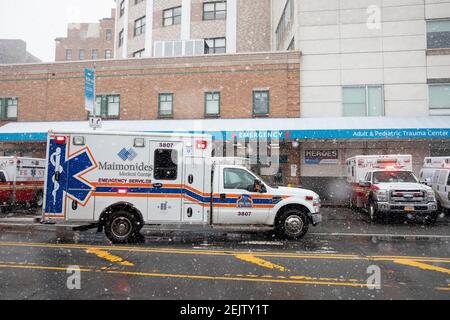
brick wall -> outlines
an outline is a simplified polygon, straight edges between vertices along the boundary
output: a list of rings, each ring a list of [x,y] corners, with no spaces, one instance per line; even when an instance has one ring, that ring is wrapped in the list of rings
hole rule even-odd
[[[174,93],[174,119],[204,119],[204,93],[208,91],[221,91],[221,118],[252,118],[252,94],[254,89],[266,88],[270,90],[270,117],[300,117],[299,96],[299,70],[300,52],[274,52],[272,53],[224,55],[157,59],[153,58],[147,59],[97,61],[97,94],[119,94],[121,100],[120,109],[120,120],[149,120],[158,118],[158,94],[169,92]],[[0,97],[18,97],[18,121],[65,121],[86,120],[87,116],[84,107],[84,85],[83,70],[87,67],[92,67],[92,63],[84,62],[6,66],[0,66]]]
[[[98,50],[98,59],[105,59],[105,50],[111,50],[113,57],[114,55],[115,10],[116,9],[112,9],[111,18],[106,18],[99,21],[99,23],[75,23],[69,24],[67,32],[67,37],[55,39],[56,43],[55,50],[55,61],[66,61],[66,50],[71,49],[72,51],[72,60],[79,60],[79,51],[84,49],[85,55],[85,60],[92,60],[92,50]],[[112,40],[106,40],[106,30],[108,29],[112,30]]]

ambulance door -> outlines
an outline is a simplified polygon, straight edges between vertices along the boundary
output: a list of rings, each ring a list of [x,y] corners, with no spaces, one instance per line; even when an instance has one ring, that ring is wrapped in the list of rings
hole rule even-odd
[[[70,151],[71,157],[68,162],[67,183],[67,187],[64,202],[68,220],[73,221],[91,221],[94,219],[95,205],[95,195],[94,197],[95,187],[87,182],[82,173],[88,171],[93,165],[92,160],[88,154],[81,146],[72,146]]]
[[[253,186],[256,178],[253,174],[246,170],[239,168],[231,168],[224,168],[219,183],[219,194],[214,195],[214,205],[219,213],[218,224],[253,225],[261,225],[266,222],[271,209],[274,207],[273,201],[274,197],[266,193],[253,192],[249,191],[249,187]]]
[[[204,157],[185,157],[184,166],[184,189],[185,195],[183,199],[183,216],[182,218],[184,223],[202,223],[205,217],[204,215],[207,209],[210,205],[209,200],[211,195],[205,193],[207,180],[205,182],[205,161]]]
[[[182,142],[174,141],[149,141],[150,153],[150,162],[153,166],[152,183],[152,188],[148,198],[148,219],[149,223],[159,222],[160,223],[178,223],[182,221],[182,217],[183,175],[183,166],[182,162],[183,156],[183,146]]]

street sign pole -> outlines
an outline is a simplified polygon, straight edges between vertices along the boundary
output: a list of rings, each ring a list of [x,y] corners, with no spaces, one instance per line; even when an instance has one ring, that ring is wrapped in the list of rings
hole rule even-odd
[[[97,117],[95,105],[96,105],[96,64],[95,62],[92,69],[85,69],[85,106],[86,110],[90,113],[89,119],[89,123],[90,127],[94,130],[101,127],[101,118]]]
[[[94,124],[93,128],[94,132],[97,128],[96,127],[97,122],[96,107],[96,64],[94,61],[93,68],[94,77],[93,88],[93,93],[94,101],[93,106]]]

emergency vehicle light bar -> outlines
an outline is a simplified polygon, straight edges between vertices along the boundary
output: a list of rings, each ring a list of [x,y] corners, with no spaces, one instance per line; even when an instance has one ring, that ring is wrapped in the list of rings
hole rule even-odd
[[[205,150],[207,147],[207,141],[203,140],[199,140],[201,141],[197,141],[196,146],[197,144],[197,149]]]

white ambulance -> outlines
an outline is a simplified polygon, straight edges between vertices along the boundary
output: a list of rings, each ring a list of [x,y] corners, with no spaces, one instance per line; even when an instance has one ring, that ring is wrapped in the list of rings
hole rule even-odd
[[[438,216],[437,205],[434,193],[431,188],[420,183],[412,171],[412,155],[366,155],[364,156],[357,156],[347,160],[347,180],[351,187],[350,204],[350,208],[362,208],[368,211],[372,221],[376,221],[386,216],[401,215],[411,218],[421,216],[431,223],[435,222]]]
[[[291,239],[298,239],[304,236],[309,226],[318,224],[321,220],[319,196],[312,191],[286,187],[274,188],[243,166],[228,163],[222,159],[215,164],[212,157],[212,138],[208,135],[162,134],[95,132],[48,132],[47,165],[43,219],[44,222],[66,221],[86,225],[104,232],[113,243],[131,243],[144,225],[185,226],[195,225],[210,228],[268,231],[274,229],[282,236]]]
[[[447,213],[450,211],[450,157],[425,157],[423,167],[420,173],[420,178],[421,182],[428,185],[432,187],[435,192],[439,206],[439,209]]]
[[[28,206],[33,205],[38,206],[42,206],[43,200],[43,191],[45,167],[45,159],[21,157],[0,157],[0,205],[2,210],[12,206]]]

